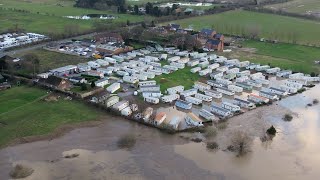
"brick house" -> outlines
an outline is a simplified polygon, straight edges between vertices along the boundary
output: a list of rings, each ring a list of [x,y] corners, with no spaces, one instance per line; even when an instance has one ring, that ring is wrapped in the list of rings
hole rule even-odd
[[[97,35],[94,36],[94,39],[99,43],[104,43],[102,44],[106,43],[111,42],[123,43],[124,41],[121,35],[117,33],[113,33],[107,32],[109,33],[101,33]]]
[[[49,76],[48,78],[44,79],[40,79],[39,82],[41,84],[45,85],[45,86],[57,89],[64,90],[70,90],[71,86],[72,88],[72,84],[69,80],[65,79],[55,76]]]
[[[223,42],[224,42],[224,36],[225,35],[221,34],[218,33],[214,35],[214,39],[217,39]]]
[[[223,51],[224,47],[224,45],[223,41],[216,39],[208,39],[205,44],[205,47],[210,50],[212,50]]]
[[[212,29],[202,29],[198,35],[198,38],[203,39],[209,39],[214,38],[214,36],[216,33],[216,31]]]

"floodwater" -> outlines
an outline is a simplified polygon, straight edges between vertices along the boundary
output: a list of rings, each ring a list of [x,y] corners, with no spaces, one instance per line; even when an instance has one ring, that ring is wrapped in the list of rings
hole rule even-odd
[[[100,126],[73,130],[62,137],[49,141],[41,141],[10,147],[0,150],[0,179],[9,179],[8,173],[14,164],[19,163],[31,166],[35,171],[30,177],[26,178],[30,180],[77,179],[168,179],[208,179],[247,180],[282,179],[287,180],[316,179],[320,178],[320,104],[306,107],[314,98],[320,98],[320,85],[319,85],[301,94],[289,97],[272,105],[260,108],[230,119],[227,129],[219,130],[216,140],[221,148],[215,152],[207,150],[204,143],[197,143],[181,138],[181,134],[171,135],[163,133],[156,129],[118,118],[108,119]],[[251,152],[243,157],[236,157],[234,153],[222,150],[228,143],[228,135],[236,128],[248,131],[255,138]],[[122,150],[117,147],[117,141],[120,136],[129,133],[135,134],[137,142],[131,150]],[[268,142],[261,142],[259,137],[265,128],[273,124],[279,132],[274,139]],[[290,122],[285,122],[281,119],[284,112],[290,112],[294,114],[294,119]],[[64,155],[78,153],[79,157],[68,159],[63,158]]]

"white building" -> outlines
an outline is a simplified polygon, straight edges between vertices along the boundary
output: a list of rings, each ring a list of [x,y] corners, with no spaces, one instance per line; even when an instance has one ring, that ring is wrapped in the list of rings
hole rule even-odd
[[[210,77],[212,79],[216,79],[224,77],[223,76],[223,72],[217,71],[212,73],[211,72]]]
[[[202,117],[208,121],[217,121],[217,117],[216,119],[215,115],[208,111],[204,109],[201,109],[199,112],[199,116],[201,116]]]
[[[185,97],[191,96],[195,95],[198,91],[198,89],[192,88],[194,89],[189,89],[182,92],[179,94]]]
[[[251,94],[248,96],[248,100],[249,100],[255,103],[268,103],[269,101],[269,99],[264,97],[253,94]]]
[[[99,87],[103,87],[107,85],[108,83],[109,85],[109,82],[107,78],[103,78],[103,79],[98,80],[95,82],[95,86]]]
[[[206,68],[208,69],[206,69],[199,71],[199,75],[202,76],[206,76],[208,74],[212,73],[212,69]]]
[[[266,70],[266,73],[271,74],[275,74],[281,70],[279,67],[274,67],[276,68],[271,68]]]
[[[150,86],[141,86],[140,89],[141,92],[150,91],[160,91],[160,85],[152,85]]]
[[[250,65],[250,62],[248,61],[241,61],[243,62],[239,62],[236,64],[234,65],[240,68],[246,67]]]
[[[254,69],[259,72],[261,71],[265,71],[271,67],[268,65],[264,65],[262,66],[258,66]]]
[[[262,87],[262,83],[260,83],[256,81],[253,80],[250,80],[246,81],[247,84],[251,86],[259,88]]]
[[[104,74],[105,75],[110,75],[114,72],[110,69],[104,68],[97,68],[97,70],[96,71]]]
[[[192,113],[187,113],[186,117],[185,118],[185,122],[190,126],[203,126],[203,123],[201,119]]]
[[[297,89],[301,89],[303,86],[302,84],[294,82],[286,81],[284,84],[289,87]]]
[[[238,68],[233,68],[229,69],[225,72],[228,74],[236,74],[240,72],[240,69]]]
[[[190,69],[191,73],[195,73],[201,70],[201,68],[199,67],[194,67],[196,68],[192,68],[191,71]]]
[[[225,85],[222,84],[212,80],[208,80],[207,83],[209,85],[213,87],[217,87],[216,88],[220,87],[224,87]]]
[[[242,109],[238,106],[228,102],[222,102],[222,103],[221,107],[228,110],[232,112],[237,112],[241,110]]]
[[[199,67],[204,68],[208,66],[209,64],[209,62],[207,61],[202,61],[204,62],[200,62],[198,65]]]
[[[210,108],[211,112],[218,115],[223,117],[227,117],[232,115],[231,111],[230,111],[219,106],[214,104],[212,104]]]
[[[233,91],[228,90],[227,88],[221,87],[216,89],[218,90],[217,91],[223,94],[225,94],[231,96],[235,95],[235,92]]]
[[[180,98],[180,95],[176,94],[169,94],[171,95],[166,95],[161,97],[161,101],[166,103],[170,103]]]
[[[226,72],[229,68],[226,66],[220,66],[222,67],[219,67],[215,70],[222,72]]]
[[[212,101],[212,97],[207,95],[202,95],[204,94],[197,93],[196,95],[195,93],[195,98],[199,99],[203,101],[210,102]]]
[[[199,91],[203,91],[202,92],[206,90],[210,90],[211,88],[211,86],[207,84],[200,82],[195,82],[193,87],[199,90]]]
[[[121,86],[120,83],[116,83],[118,82],[111,84],[110,86],[105,89],[110,93],[113,93],[120,89]]]
[[[180,60],[180,56],[174,56],[170,58],[168,58],[168,62],[174,62]]]
[[[288,82],[298,83],[303,85],[307,85],[308,83],[306,80],[302,79],[287,79]]]
[[[281,85],[279,88],[282,90],[283,90],[289,93],[297,93],[298,89],[293,87],[290,87],[285,85]]]
[[[236,73],[237,77],[249,76],[251,73],[249,70],[246,70]]]
[[[144,100],[145,101],[149,103],[156,104],[158,104],[160,100],[158,99],[160,98],[150,97],[145,97]]]
[[[168,69],[172,71],[176,71],[180,69],[179,68],[175,66],[171,65],[165,65],[162,67]]]
[[[244,108],[251,109],[255,108],[256,106],[255,104],[249,101],[243,99],[239,97],[235,97],[237,98],[234,98],[234,104]]]
[[[120,76],[124,76],[122,77],[126,76],[129,76],[129,73],[124,71],[116,71],[116,74]]]
[[[281,96],[286,96],[287,94],[287,92],[278,88],[272,87],[271,87],[267,89],[267,91],[275,94]]]
[[[279,77],[286,77],[292,74],[292,71],[290,70],[282,70],[284,71],[280,71],[276,73],[276,76]]]
[[[290,74],[289,77],[289,79],[299,79],[305,75],[302,73],[293,73],[295,74]]]
[[[126,116],[130,116],[132,114],[132,110],[131,110],[130,106],[129,106],[125,107],[125,108],[121,110],[121,115]]]
[[[208,67],[206,68],[214,70],[215,69],[221,66],[219,65],[221,64],[216,63],[208,65]]]
[[[229,85],[233,83],[232,82],[228,80],[220,78],[217,78],[216,81],[217,83],[225,85]]]
[[[89,64],[83,63],[79,63],[77,66],[80,72],[84,72],[89,71],[91,70],[91,66],[87,65]]]
[[[176,62],[172,62],[171,61],[170,66],[174,66],[180,69],[184,69],[185,68],[185,64]]]
[[[228,90],[229,90],[239,93],[243,92],[243,88],[232,84],[228,85]]]
[[[185,99],[186,101],[191,103],[195,105],[199,105],[202,104],[202,100],[189,96],[187,97],[185,97]]]
[[[165,91],[169,94],[175,94],[180,93],[184,91],[184,86],[177,86],[169,88]]]
[[[129,106],[129,102],[130,101],[124,100],[122,101],[121,101],[113,105],[112,108],[118,111],[120,111]]]
[[[195,66],[199,64],[199,60],[192,60],[194,61],[190,61],[186,64],[191,67]],[[201,68],[200,67],[200,69],[201,69]]]
[[[93,61],[90,61],[86,63],[92,68],[95,69],[101,67],[101,65]]]
[[[137,77],[131,76],[123,76],[123,81],[128,83],[132,83],[133,84],[139,82],[139,79]]]
[[[210,96],[214,98],[218,99],[222,98],[222,93],[215,91],[211,90],[208,90],[204,91],[205,95]]]
[[[143,94],[142,95],[144,98],[149,97],[160,98],[162,95],[163,94],[159,91],[145,91],[141,93]]]
[[[139,87],[146,86],[155,86],[156,85],[156,81],[152,80],[148,81],[141,81],[138,83]]]

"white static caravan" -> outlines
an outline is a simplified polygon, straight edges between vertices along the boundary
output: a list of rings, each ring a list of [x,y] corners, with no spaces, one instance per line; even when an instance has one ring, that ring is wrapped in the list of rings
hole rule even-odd
[[[209,61],[205,61],[198,64],[198,66],[202,68],[204,68],[208,66],[209,65]]]
[[[116,63],[116,59],[108,57],[105,57],[104,60],[105,60],[109,63],[111,64],[115,64]]]
[[[180,56],[174,56],[170,58],[168,58],[168,62],[174,62],[180,60]]]
[[[201,70],[201,68],[199,67],[194,67],[196,68],[192,68],[191,71],[190,69],[191,73],[195,73]]]
[[[282,70],[284,71],[280,71],[276,73],[276,76],[279,77],[287,77],[292,74],[292,71],[290,70]]]
[[[289,75],[289,79],[301,79],[302,76],[303,78],[304,74],[302,73],[296,73]]]
[[[160,85],[153,85],[151,86],[141,86],[140,89],[141,92],[152,91],[160,91]]]
[[[139,82],[139,79],[137,77],[131,76],[123,76],[123,81],[128,83],[132,83],[133,84]]]
[[[189,96],[185,98],[186,101],[191,103],[195,105],[199,105],[202,104],[202,100],[200,99]]]
[[[262,83],[260,83],[254,80],[250,80],[246,81],[247,84],[254,87],[259,88],[263,87],[262,86]]]
[[[176,94],[169,94],[171,95],[166,95],[161,97],[161,101],[166,103],[170,103],[180,98],[180,95]]]
[[[154,79],[155,77],[155,73],[149,72],[141,72],[140,74],[147,76],[149,79]]]
[[[214,104],[212,104],[210,108],[211,112],[220,116],[225,117],[230,116],[232,115],[231,111],[230,111],[219,106]]]
[[[99,87],[103,87],[107,85],[108,83],[109,85],[109,82],[107,78],[103,78],[103,79],[98,80],[95,82],[95,86]]]
[[[303,86],[302,84],[294,82],[286,81],[284,84],[289,87],[297,89],[301,89]]]
[[[193,60],[191,61],[190,61],[186,64],[191,67],[195,66],[199,64],[199,60]]]
[[[218,82],[212,80],[208,80],[207,83],[209,85],[213,87],[219,88],[220,87],[224,87],[224,85],[220,83],[216,83]]]
[[[199,89],[192,88],[194,89],[189,89],[182,92],[179,94],[185,97],[191,96],[197,94],[198,90]]]
[[[275,74],[281,70],[279,67],[274,67],[276,68],[271,68],[266,70],[266,73],[269,74]]]
[[[287,92],[278,88],[272,87],[271,87],[267,89],[267,91],[275,94],[281,96],[286,96],[287,94]]]
[[[171,70],[161,67],[154,67],[153,70],[157,71],[161,71],[159,72],[166,74],[170,74],[171,72]]]
[[[236,78],[236,80],[234,81],[242,83],[243,82],[245,82],[250,79],[249,78],[248,76],[243,76]]]
[[[111,69],[103,68],[97,68],[97,70],[96,71],[104,74],[105,75],[111,75],[113,71]]]
[[[187,115],[185,117],[185,121],[187,125],[192,126],[203,126],[202,121],[199,117],[192,113],[187,113]]]
[[[237,77],[249,76],[251,73],[249,70],[246,70],[236,73]]]
[[[233,66],[239,63],[240,61],[237,59],[231,59],[224,62],[226,63],[224,64],[228,65],[232,65]]]
[[[222,93],[215,91],[211,90],[208,90],[204,91],[205,95],[210,96],[214,98],[218,99],[222,98]]]
[[[278,100],[278,98],[279,100],[278,95],[275,94],[267,91],[262,90],[259,92],[259,96],[267,98],[271,100]]]
[[[281,85],[280,88],[280,89],[285,91],[289,93],[297,93],[298,89],[293,87],[290,87],[285,85]]]
[[[226,72],[229,68],[226,66],[221,66],[216,69],[216,70],[220,72]]]
[[[228,102],[222,102],[221,107],[228,110],[232,112],[236,112],[241,110],[242,109],[238,106]]]
[[[253,103],[247,100],[245,100],[239,97],[235,97],[233,102],[234,104],[244,108],[251,109],[257,108],[255,107],[257,106]]]
[[[93,61],[90,61],[86,63],[92,68],[95,69],[101,67],[101,65]]]
[[[210,68],[199,71],[199,75],[201,76],[205,76],[210,73],[212,73],[212,69],[208,69]]]
[[[169,88],[165,91],[169,94],[175,94],[180,93],[184,91],[184,86],[177,86]]]
[[[147,70],[148,73],[152,73],[156,75],[162,75],[162,72],[158,70],[150,69]]]
[[[252,63],[247,66],[246,67],[247,70],[252,70],[261,65]]]
[[[149,103],[156,104],[158,104],[160,100],[158,99],[160,98],[150,97],[144,97],[144,101],[145,101]]]
[[[258,66],[254,69],[259,72],[261,71],[265,71],[271,67],[268,65],[264,65],[262,66]]]
[[[216,79],[224,77],[223,76],[223,72],[217,71],[216,71],[212,73],[211,72],[210,77],[212,79]]]
[[[123,62],[124,60],[124,58],[120,56],[116,55],[113,55],[112,58],[116,59],[117,62]]]
[[[255,103],[268,103],[269,101],[269,99],[264,97],[253,94],[251,94],[248,96],[248,100],[249,100]]]
[[[144,91],[143,93],[142,91],[142,95],[145,99],[147,97],[151,97],[160,98],[162,95],[161,91]]]
[[[95,62],[102,66],[108,66],[109,64],[109,62],[102,59],[97,59]]]
[[[171,61],[170,66],[174,66],[180,69],[181,69],[185,68],[185,64],[176,62],[172,62]]]
[[[184,57],[182,58],[177,61],[178,63],[182,63],[185,64],[189,62],[191,60],[187,57]]]
[[[236,74],[240,72],[240,69],[238,68],[234,68],[227,70],[226,73],[229,74]]]
[[[130,116],[132,114],[132,110],[131,110],[130,106],[127,106],[127,107],[121,110],[121,115],[126,116]]]
[[[89,64],[83,63],[79,63],[77,66],[80,72],[84,72],[89,71],[91,70],[91,66],[87,65]]]
[[[123,100],[113,105],[112,108],[118,111],[120,111],[129,106],[129,101],[125,100]]]
[[[117,91],[119,89],[120,89],[121,86],[120,83],[116,83],[118,82],[114,83],[107,87],[106,89],[109,93],[113,93]]]
[[[179,68],[175,66],[171,65],[165,65],[162,67],[168,69],[172,71],[176,71],[180,69]]]
[[[161,66],[161,63],[153,62],[148,62],[145,64],[149,65],[154,66]]]
[[[167,54],[161,54],[160,59],[161,60],[166,60],[168,56]]]
[[[236,67],[241,68],[246,67],[250,65],[250,62],[248,61],[244,61],[240,62],[237,62],[239,63],[235,64]]]
[[[208,59],[211,61],[216,59],[217,57],[217,55],[215,54],[210,54],[209,56],[208,54]]]
[[[225,94],[231,96],[235,95],[235,92],[233,91],[228,90],[227,88],[221,87],[216,89],[218,90],[216,91],[223,93],[221,94]]]
[[[228,84],[228,89],[237,93],[239,93],[243,92],[243,88],[232,84],[230,84],[229,86]]]
[[[156,81],[152,80],[148,81],[142,81],[138,83],[139,88],[140,87],[145,86],[152,86],[156,85]]]
[[[210,90],[211,88],[211,86],[207,84],[200,82],[195,82],[193,87],[199,90],[199,91],[203,91],[202,92],[206,90]]]
[[[129,76],[129,73],[124,71],[116,71],[116,74],[120,76]]]
[[[227,61],[227,58],[222,56],[220,56],[216,58],[215,61],[216,62],[221,63],[225,63],[223,62]]]
[[[149,78],[148,77],[147,75],[139,74],[132,74],[132,76],[138,78],[139,82],[141,79],[141,81],[145,81]]]
[[[308,82],[319,82],[320,81],[320,77],[315,77],[305,76],[303,77],[302,78],[302,79],[307,81]]]
[[[208,65],[208,67],[206,68],[214,70],[215,69],[221,66],[219,65],[221,64],[216,63]]]
[[[211,121],[216,121],[217,119],[215,116],[215,115],[208,111],[204,109],[201,109],[199,112],[199,116],[204,117],[202,118],[206,119],[206,122]]]
[[[198,93],[196,95],[195,93],[195,98],[199,99],[203,101],[210,102],[212,101],[212,97],[210,96],[205,95]]]
[[[159,60],[159,58],[158,57],[150,56],[145,56],[145,59],[148,59],[148,61],[153,62],[158,62]]]
[[[232,82],[228,80],[220,78],[217,78],[216,81],[217,83],[225,85],[229,85],[233,83]]]
[[[304,85],[307,85],[309,83],[305,80],[301,79],[287,79],[288,82],[292,82],[297,83]]]
[[[256,72],[258,73],[251,74],[250,77],[252,79],[254,79],[265,78],[261,72]]]

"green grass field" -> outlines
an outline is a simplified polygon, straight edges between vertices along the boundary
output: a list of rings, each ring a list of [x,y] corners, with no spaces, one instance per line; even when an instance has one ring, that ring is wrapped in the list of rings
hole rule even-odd
[[[305,73],[309,73],[314,72],[318,74],[320,73],[320,65],[317,65],[313,62],[320,59],[320,48],[303,46],[302,45],[284,44],[276,44],[254,41],[246,41],[242,43],[244,47],[256,48],[256,53],[240,52],[233,52],[229,54],[234,58],[238,58],[241,60],[248,60],[252,62],[264,64],[269,64],[269,63],[273,66],[277,66],[284,69],[291,69],[291,70]]]
[[[39,99],[47,93],[43,90],[24,86],[20,86],[4,91],[0,91],[0,147],[4,146],[14,139],[29,136],[48,134],[61,125],[83,122],[97,119],[103,113],[93,108],[79,102],[61,99],[54,102],[48,102]]]
[[[194,74],[190,72],[191,68],[192,67],[185,67],[185,68],[174,72],[170,74],[163,74],[159,76],[156,76],[154,80],[160,85],[160,90],[161,88],[162,93],[164,93],[166,89],[172,87],[180,85],[182,85],[186,88],[184,89],[190,89],[194,84],[194,82],[199,80],[200,78],[199,74]]]
[[[291,1],[290,1],[283,3],[268,5],[265,7],[272,9],[281,9],[288,12],[299,13],[303,14],[307,12],[308,11],[312,11],[319,12],[320,10],[320,4],[319,0],[293,0]]]
[[[222,33],[229,34],[242,34],[241,29],[243,32],[248,34],[249,30],[255,28],[259,33],[259,37],[263,37],[269,39],[274,39],[277,35],[277,39],[283,42],[290,42],[291,38],[286,34],[291,33],[295,33],[295,38],[299,44],[320,45],[320,37],[319,35],[320,23],[313,21],[289,17],[260,13],[238,10],[214,15],[210,15],[197,17],[174,21],[174,23],[180,24],[184,27],[188,27],[190,24],[195,30],[199,30],[203,28],[213,28]]]

